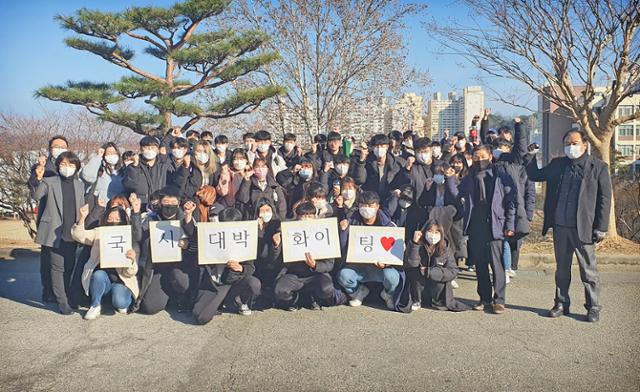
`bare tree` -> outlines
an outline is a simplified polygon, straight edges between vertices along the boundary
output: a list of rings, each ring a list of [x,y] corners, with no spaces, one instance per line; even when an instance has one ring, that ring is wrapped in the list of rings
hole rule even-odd
[[[411,82],[427,82],[426,74],[407,65],[406,58],[407,52],[401,34],[405,27],[406,18],[421,13],[427,6],[397,1],[377,0],[281,0],[277,1],[259,0],[253,1],[241,0],[236,3],[237,19],[233,23],[245,23],[254,28],[260,27],[273,38],[265,45],[265,50],[278,50],[282,60],[267,65],[257,72],[265,76],[268,82],[286,87],[286,94],[275,98],[270,104],[259,110],[273,114],[266,118],[274,128],[283,131],[285,120],[293,123],[295,128],[302,128],[310,137],[334,126],[344,110],[346,101],[399,91]]]
[[[455,22],[445,25],[434,23],[428,25],[429,31],[434,31],[442,44],[454,53],[462,56],[481,71],[493,77],[513,79],[523,83],[534,92],[548,99],[571,114],[587,134],[596,153],[607,163],[611,162],[611,142],[616,126],[640,117],[640,109],[629,115],[618,116],[617,107],[626,98],[640,91],[640,40],[637,33],[640,25],[640,1],[592,0],[462,0],[469,6],[472,21],[466,20],[464,25]],[[612,205],[609,232],[612,237],[617,236],[614,204]]]

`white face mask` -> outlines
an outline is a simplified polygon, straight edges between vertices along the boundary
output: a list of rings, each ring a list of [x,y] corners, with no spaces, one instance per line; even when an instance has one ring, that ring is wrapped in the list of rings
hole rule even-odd
[[[233,162],[233,166],[236,171],[243,171],[246,167],[247,162],[244,160],[234,160]]]
[[[207,164],[209,160],[209,154],[205,152],[199,152],[201,153],[196,153],[195,156],[197,161],[202,164]]]
[[[176,148],[178,149],[172,149],[172,155],[177,159],[182,159],[185,155],[186,151],[185,150],[181,148]]]
[[[341,176],[347,174],[349,169],[349,165],[344,164],[340,164],[335,167],[336,172]]]
[[[342,191],[342,195],[345,200],[353,200],[355,197],[356,193],[354,189],[347,189]]]
[[[432,152],[433,156],[437,158],[441,157],[442,153],[441,151],[441,147],[432,147]]]
[[[359,207],[359,212],[361,216],[365,219],[373,219],[376,215],[376,209],[372,207]]]
[[[269,211],[269,212],[260,213],[259,216],[262,220],[265,223],[269,223],[267,222],[271,221],[273,215],[272,212]]]
[[[402,199],[398,201],[398,205],[403,209],[406,209],[410,207],[412,203],[411,202],[407,200]]]
[[[65,148],[52,148],[51,151],[51,156],[55,159],[57,159],[60,154],[67,151],[67,149]]]
[[[284,143],[284,147],[285,151],[289,152],[292,151],[295,146],[295,143]]]
[[[497,160],[499,159],[503,152],[504,151],[502,151],[498,149],[494,149],[492,153],[492,154],[496,161]]]
[[[459,140],[456,144],[457,147],[461,149],[466,145],[466,141],[464,140]]]
[[[419,153],[416,155],[416,159],[419,163],[426,164],[430,164],[431,158],[431,154],[427,152],[421,152],[423,153]]]
[[[64,177],[68,178],[74,175],[76,171],[76,169],[75,167],[65,166],[61,166],[59,170],[60,174]]]
[[[445,176],[442,174],[435,174],[433,178],[435,183],[438,184],[444,184],[445,180]]]
[[[304,168],[299,171],[299,173],[300,177],[306,180],[307,179],[311,178],[311,177],[313,173],[313,169],[309,168]]]
[[[564,147],[564,149],[565,155],[571,159],[576,159],[581,157],[584,153],[581,146],[579,145],[569,145]]]
[[[377,158],[380,158],[386,155],[388,148],[384,147],[375,147],[374,149],[374,153]]]
[[[153,150],[143,150],[143,154],[142,152],[143,157],[147,160],[151,160],[155,159],[158,153],[157,151]]]
[[[321,210],[325,208],[327,204],[327,201],[323,199],[319,199],[321,200],[317,200],[313,201],[313,205],[314,205],[316,209]]]
[[[434,245],[440,242],[441,238],[441,234],[438,232],[439,233],[426,232],[425,238],[428,244],[433,245]]]
[[[406,147],[411,148],[413,148],[413,140],[411,139],[406,139],[403,143]]]
[[[226,152],[228,146],[225,144],[221,144],[223,145],[216,145],[216,148],[219,152],[224,153]]]
[[[119,160],[119,156],[116,154],[111,154],[109,155],[105,155],[104,159],[106,163],[107,163],[110,165],[115,165],[117,164]]]
[[[261,143],[257,145],[257,150],[260,152],[264,153],[268,151],[269,149],[269,144]]]
[[[469,167],[471,167],[473,163],[473,161],[471,160],[466,160],[468,168]]]

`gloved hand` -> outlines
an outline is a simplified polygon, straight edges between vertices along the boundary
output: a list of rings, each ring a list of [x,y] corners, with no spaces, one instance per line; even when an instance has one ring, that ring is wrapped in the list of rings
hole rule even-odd
[[[539,150],[540,148],[538,144],[537,143],[533,143],[528,146],[528,152],[532,154],[536,154]]]

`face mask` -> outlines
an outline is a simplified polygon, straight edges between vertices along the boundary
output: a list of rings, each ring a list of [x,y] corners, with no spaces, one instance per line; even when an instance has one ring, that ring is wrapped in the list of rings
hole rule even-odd
[[[51,154],[54,159],[57,159],[60,154],[67,151],[67,149],[63,148],[52,148],[51,150]]]
[[[432,153],[434,157],[439,158],[440,158],[442,154],[441,149],[441,147],[433,147],[432,149]]]
[[[468,168],[469,167],[471,167],[473,163],[473,161],[471,160],[466,160]]]
[[[273,215],[272,212],[268,211],[270,212],[265,212],[260,214],[259,217],[261,218],[264,223],[269,223],[267,222],[271,221]]]
[[[325,208],[327,203],[327,201],[323,199],[319,199],[321,200],[317,200],[313,201],[313,204],[316,209],[321,210]]]
[[[262,143],[257,145],[257,150],[262,153],[266,153],[269,149],[269,144],[266,144]]]
[[[413,141],[412,139],[408,139],[403,142],[403,143],[406,147],[411,148],[413,148]]]
[[[127,166],[128,166],[134,162],[130,161],[124,161],[124,165]]]
[[[227,149],[227,145],[216,145],[216,148],[219,152],[224,153],[225,153]]]
[[[355,196],[356,193],[354,189],[347,189],[342,191],[342,195],[344,199],[348,200],[352,200],[356,197]]]
[[[435,183],[438,184],[444,184],[445,180],[445,176],[442,174],[435,174],[433,178]]]
[[[365,219],[373,219],[376,215],[376,209],[372,207],[360,207],[359,210],[360,215]]]
[[[209,154],[205,153],[206,152],[202,152],[200,153],[196,153],[195,156],[197,161],[202,164],[207,164],[209,160]]]
[[[292,151],[295,146],[295,143],[284,143],[284,147],[285,151],[289,152]]]
[[[60,174],[64,177],[67,178],[71,177],[75,174],[76,170],[76,168],[75,167],[65,166],[61,166],[59,170]]]
[[[335,167],[336,172],[341,176],[345,175],[347,174],[349,169],[349,165],[340,164]]]
[[[374,149],[374,153],[377,158],[380,158],[386,155],[387,151],[387,148],[383,147],[375,147]]]
[[[116,226],[120,225],[120,222],[107,222],[103,225],[106,226]]]
[[[565,155],[571,159],[576,159],[580,157],[584,154],[580,145],[568,145],[570,146],[565,146],[564,149]]]
[[[313,173],[313,169],[309,168],[304,168],[299,171],[299,173],[300,177],[306,180],[307,179],[311,178],[311,177]]]
[[[185,155],[185,150],[180,148],[181,149],[172,149],[172,155],[177,159],[182,159]]]
[[[459,140],[456,144],[457,147],[461,149],[465,147],[466,143],[466,141],[464,140]]]
[[[233,166],[236,171],[243,171],[246,167],[246,163],[248,163],[244,160],[234,160],[233,162]]]
[[[119,156],[115,154],[110,154],[112,155],[106,155],[104,158],[105,162],[109,164],[110,165],[115,165],[117,164],[119,160]]]
[[[406,209],[410,207],[412,203],[410,201],[402,199],[401,198],[398,202],[398,204],[402,209]]]
[[[252,150],[253,146],[253,143],[244,143],[244,146],[245,150],[249,151]]]
[[[439,233],[426,232],[425,237],[426,240],[428,244],[433,245],[434,245],[440,242],[441,238],[441,234],[438,232]]]
[[[494,149],[492,153],[493,157],[497,160],[499,159],[503,152],[502,151],[498,149]]]
[[[431,154],[426,152],[422,152],[424,153],[418,153],[416,156],[416,160],[420,163],[425,164],[429,164],[431,160]]]
[[[176,205],[161,205],[161,209],[160,210],[161,214],[164,219],[170,219],[176,217],[179,210],[179,207]]]
[[[269,170],[265,167],[258,167],[254,169],[255,176],[260,180],[264,180],[266,178],[268,171]]]
[[[143,154],[144,159],[148,160],[152,160],[155,159],[158,153],[154,150],[143,150],[142,156]]]
[[[479,167],[482,171],[483,170],[487,169],[491,162],[490,160],[479,160],[475,162]]]

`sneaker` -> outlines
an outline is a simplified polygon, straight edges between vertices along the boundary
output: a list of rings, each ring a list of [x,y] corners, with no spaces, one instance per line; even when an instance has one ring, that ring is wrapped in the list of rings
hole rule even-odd
[[[451,285],[453,289],[457,289],[459,288],[459,284],[457,283],[455,279],[451,281]]]
[[[241,304],[239,310],[239,314],[242,315],[246,316],[251,315],[252,311],[251,310],[247,304]]]
[[[415,311],[420,309],[421,307],[421,303],[419,302],[414,302],[411,306],[411,311]]]
[[[468,272],[475,272],[475,266],[468,266],[467,269]]]
[[[314,299],[311,303],[310,305],[310,309],[313,310],[322,310],[322,308],[320,304]]]
[[[388,309],[393,310],[395,309],[395,303],[394,299],[392,295],[388,293],[383,289],[380,294],[380,298],[381,297],[385,303],[385,304]]]
[[[127,308],[123,308],[121,309],[116,309],[116,312],[120,314],[124,314],[126,315],[128,313],[128,309]]]
[[[510,281],[510,277],[509,274],[505,274],[505,280],[506,284],[509,284],[511,280]]]
[[[287,311],[294,312],[298,311],[299,309],[295,304],[293,305],[289,305],[291,306],[287,307]]]
[[[487,308],[491,305],[489,304],[481,301],[472,307],[473,310],[480,311],[487,310]]]
[[[493,307],[493,313],[496,314],[502,314],[504,313],[506,309],[504,305],[502,304],[494,304]]]
[[[510,269],[506,271],[507,276],[511,278],[517,277],[516,276],[517,274],[515,270]]]
[[[352,294],[351,295],[352,299],[349,301],[349,305],[353,307],[357,307],[362,305],[363,300],[366,298],[370,291],[365,285],[361,284],[356,291]]]
[[[90,307],[84,316],[85,321],[86,320],[94,320],[100,316],[101,312],[101,305],[93,307],[95,306]]]

